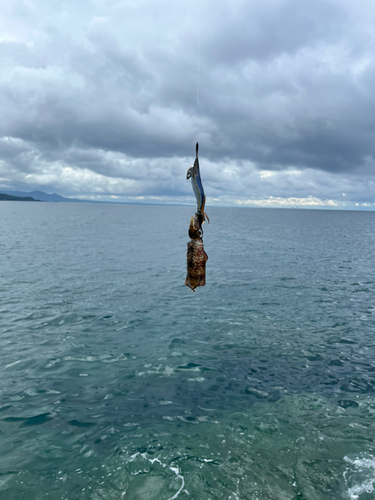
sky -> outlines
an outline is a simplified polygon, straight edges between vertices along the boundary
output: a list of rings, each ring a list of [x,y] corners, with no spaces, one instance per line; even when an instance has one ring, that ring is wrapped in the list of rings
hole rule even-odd
[[[195,144],[198,140],[201,175],[207,198],[206,209],[211,205],[356,209],[375,209],[375,2],[368,0],[316,0],[312,2],[297,0],[182,0],[178,2],[166,0],[60,0],[1,0],[0,8],[0,190],[40,190],[65,196],[106,201],[128,201],[152,203],[194,204],[194,195],[185,173],[195,159]]]

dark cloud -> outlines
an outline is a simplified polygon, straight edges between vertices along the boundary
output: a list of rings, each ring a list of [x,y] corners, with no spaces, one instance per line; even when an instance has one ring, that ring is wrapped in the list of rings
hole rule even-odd
[[[219,203],[249,202],[270,198],[306,198],[367,203],[374,197],[374,162],[375,104],[373,94],[375,67],[374,37],[371,21],[375,8],[367,1],[355,6],[347,0],[317,1],[311,4],[293,0],[198,2],[145,1],[137,3],[127,1],[49,2],[8,1],[0,21],[0,57],[2,69],[0,80],[0,181],[5,186],[27,186],[58,191],[63,194],[184,197],[190,194],[188,183],[183,183],[185,171],[194,158],[194,143],[199,139],[207,192]]]
[[[204,17],[210,24],[203,26],[204,35],[208,34],[208,39],[204,45],[204,52],[209,62],[233,67],[241,61],[252,60],[265,61],[284,53],[294,53],[304,46],[317,43],[322,40],[327,41],[335,41],[342,35],[340,27],[345,21],[343,10],[338,3],[333,1],[319,0],[312,4],[306,2],[302,3],[298,0],[263,2],[257,5],[253,2],[220,3],[213,8],[212,3],[204,11]]]

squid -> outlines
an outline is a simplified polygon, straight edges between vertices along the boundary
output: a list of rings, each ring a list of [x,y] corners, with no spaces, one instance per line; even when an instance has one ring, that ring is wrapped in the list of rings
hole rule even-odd
[[[195,292],[195,289],[200,286],[204,286],[206,282],[206,278],[205,274],[208,257],[204,249],[203,242],[203,235],[202,224],[207,220],[209,224],[208,216],[204,211],[206,198],[204,192],[200,175],[198,155],[199,144],[197,142],[196,147],[196,157],[193,166],[189,168],[186,177],[187,179],[191,179],[193,190],[195,194],[197,205],[197,212],[191,218],[188,232],[190,240],[187,245],[187,274],[185,284]]]

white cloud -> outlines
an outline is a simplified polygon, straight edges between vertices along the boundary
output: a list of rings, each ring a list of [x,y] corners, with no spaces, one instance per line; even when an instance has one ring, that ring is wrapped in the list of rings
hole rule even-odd
[[[260,171],[259,174],[260,177],[263,178],[271,177],[277,174],[275,173],[277,172],[267,171]]]
[[[270,197],[262,199],[236,200],[238,205],[258,206],[265,207],[330,207],[337,207],[339,204],[332,200],[322,200],[318,198],[310,196],[306,198],[301,198],[291,197],[287,198],[275,197],[270,196]]]

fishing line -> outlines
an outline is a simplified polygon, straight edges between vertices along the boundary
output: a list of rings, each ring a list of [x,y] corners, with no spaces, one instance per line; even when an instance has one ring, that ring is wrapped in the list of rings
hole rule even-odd
[[[198,21],[197,23],[199,32],[198,53],[198,60],[197,67],[198,65],[197,78],[197,112],[199,115],[200,99],[200,66],[201,38],[201,7],[198,7]]]
[[[199,113],[200,97],[200,60],[201,42],[201,33],[199,33],[199,38],[198,57],[198,67],[197,86],[197,113]]]

